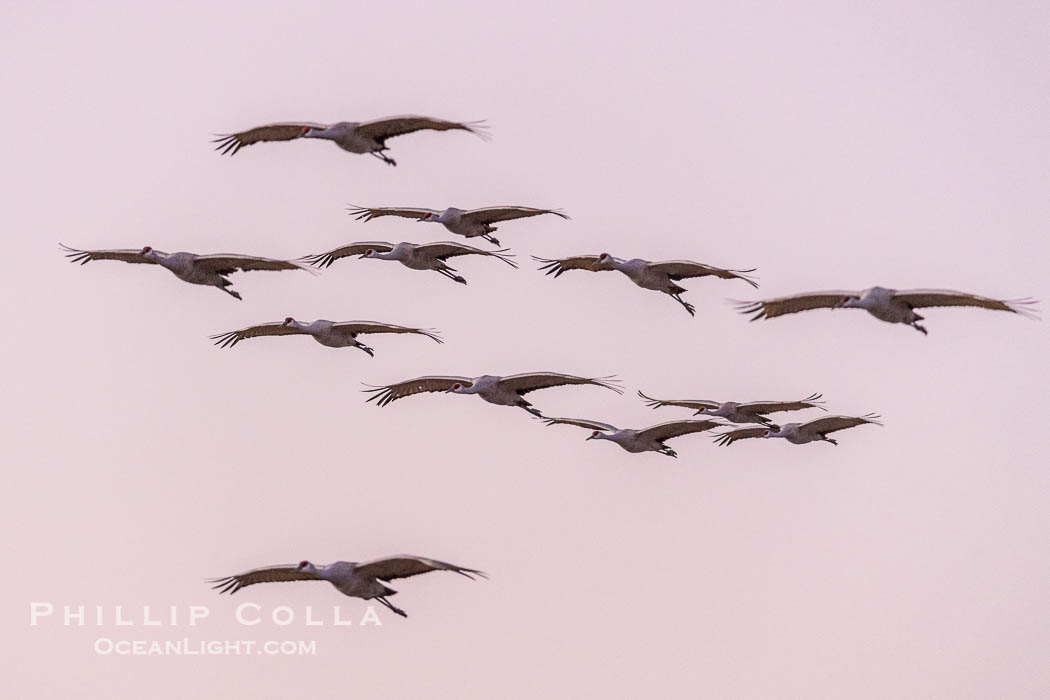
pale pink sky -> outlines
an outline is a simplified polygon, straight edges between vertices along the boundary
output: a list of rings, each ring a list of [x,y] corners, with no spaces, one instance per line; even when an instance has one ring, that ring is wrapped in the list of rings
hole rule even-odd
[[[184,3],[161,11],[134,3],[5,3],[0,30],[6,134],[0,146],[5,241],[2,429],[5,435],[3,656],[10,697],[285,697],[327,692],[356,697],[535,698],[1044,698],[1050,695],[1050,478],[1046,421],[1050,324],[976,310],[929,310],[929,337],[852,312],[818,312],[749,325],[723,301],[846,286],[948,287],[993,296],[1049,299],[1050,9],[1045,2],[973,3],[620,3],[319,3]],[[629,396],[572,388],[535,395],[542,410],[638,426],[681,415],[648,411],[632,393],[736,399],[796,398],[820,390],[837,413],[881,412],[887,426],[843,432],[839,447],[756,441],[721,450],[702,435],[674,441],[681,459],[632,454],[466,396],[425,396],[378,409],[363,403],[360,382],[383,383],[427,373],[510,373],[538,369],[623,377]],[[106,262],[69,266],[56,244],[295,256],[355,240],[445,240],[444,230],[393,220],[356,224],[342,209],[349,204],[472,207],[508,203],[566,208],[574,220],[536,219],[502,226],[500,238],[518,254],[523,270],[465,259],[466,287],[387,263],[346,261],[321,276],[257,273],[233,278],[244,303],[154,269]],[[488,570],[490,582],[439,574],[398,582],[408,621],[385,614],[383,628],[240,627],[230,620],[238,601],[361,612],[366,605],[320,585],[265,585],[220,599],[201,580],[271,563],[367,558],[413,552]],[[200,636],[195,630],[28,627],[28,603],[211,606],[207,639],[317,639],[317,657],[132,658],[94,655],[93,639]],[[278,120],[351,121],[407,112],[490,122],[494,141],[434,132],[392,140],[395,169],[322,143],[264,144],[223,159],[209,149],[210,134]],[[758,269],[762,290],[712,279],[688,282],[696,317],[613,274],[543,278],[527,257],[600,252]],[[376,359],[297,338],[260,340],[219,352],[206,335],[283,317],[364,319],[440,328],[448,342],[375,337]]]

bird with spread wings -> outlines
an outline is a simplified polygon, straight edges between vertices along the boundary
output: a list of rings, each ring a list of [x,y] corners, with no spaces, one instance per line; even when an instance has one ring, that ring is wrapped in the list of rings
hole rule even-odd
[[[372,394],[366,402],[375,401],[379,407],[400,399],[422,393],[437,392],[478,395],[481,399],[496,405],[519,407],[538,417],[544,417],[524,396],[534,391],[569,385],[590,385],[604,388],[622,395],[622,390],[615,384],[619,381],[612,377],[590,378],[551,372],[534,372],[506,376],[484,375],[475,377],[457,376],[424,376],[384,386],[372,387],[364,391]]]
[[[240,132],[220,135],[213,142],[222,154],[234,155],[242,148],[262,142],[275,142],[302,139],[318,139],[331,141],[347,152],[358,154],[369,154],[392,166],[396,166],[396,161],[386,155],[388,139],[423,130],[443,131],[458,130],[469,132],[485,140],[489,139],[484,122],[458,122],[413,115],[403,115],[362,122],[338,122],[330,124],[307,122],[276,123],[251,128]]]
[[[715,439],[716,444],[727,446],[744,439],[763,438],[783,438],[793,444],[806,444],[812,442],[827,442],[834,445],[838,444],[836,440],[827,436],[831,433],[867,424],[882,425],[877,414],[868,414],[860,417],[836,415],[823,417],[804,423],[789,423],[780,427],[772,426],[740,428],[718,434]]]
[[[98,260],[114,260],[136,264],[153,264],[166,268],[182,281],[196,285],[215,286],[240,301],[242,295],[228,288],[233,284],[226,276],[238,271],[255,271],[310,270],[296,262],[239,254],[222,254],[202,255],[186,252],[166,253],[147,246],[137,249],[79,250],[60,244],[72,262],[83,264]]]
[[[470,210],[464,210],[452,207],[441,210],[418,208],[392,207],[369,208],[351,205],[348,210],[357,220],[366,222],[377,218],[389,216],[414,219],[418,222],[429,222],[442,224],[449,232],[469,238],[482,237],[498,247],[500,242],[490,234],[498,229],[491,224],[501,222],[549,214],[565,219],[571,218],[557,209],[547,209],[518,206],[494,206]]]
[[[297,566],[289,565],[270,566],[254,569],[236,575],[209,580],[219,592],[233,594],[245,587],[261,583],[301,581],[327,581],[345,595],[379,602],[393,612],[403,617],[408,617],[404,611],[390,603],[386,598],[398,592],[383,584],[390,581],[436,571],[450,571],[472,579],[476,576],[488,578],[484,572],[432,559],[410,555],[398,555],[361,563],[341,561],[326,565],[316,565],[306,560],[300,562]]]
[[[320,319],[307,323],[300,322],[291,317],[286,317],[283,322],[272,322],[253,325],[237,330],[210,336],[217,346],[222,348],[233,347],[245,339],[267,336],[308,335],[321,345],[334,348],[353,347],[361,350],[370,356],[374,356],[374,349],[358,341],[359,335],[374,334],[414,334],[426,337],[440,344],[444,342],[434,330],[414,328],[373,321],[354,321],[336,322]]]
[[[690,419],[665,422],[642,429],[620,429],[610,424],[586,419],[568,418],[546,418],[545,422],[548,426],[557,425],[571,425],[591,430],[591,434],[586,440],[607,440],[613,442],[629,453],[655,452],[671,457],[678,457],[677,452],[664,443],[667,440],[728,425],[719,421]]]

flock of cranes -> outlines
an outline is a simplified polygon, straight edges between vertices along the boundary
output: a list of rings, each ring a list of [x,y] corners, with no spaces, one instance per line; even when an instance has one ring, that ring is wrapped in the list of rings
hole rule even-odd
[[[493,405],[519,408],[548,425],[571,425],[591,431],[586,439],[610,441],[629,453],[653,452],[677,458],[667,441],[692,434],[708,433],[723,447],[750,438],[782,438],[795,445],[822,442],[838,444],[829,434],[864,425],[881,425],[877,415],[824,415],[805,422],[773,423],[769,415],[814,409],[826,412],[819,393],[794,401],[717,401],[702,399],[655,399],[639,391],[637,396],[652,409],[669,407],[691,410],[694,416],[641,428],[623,428],[591,419],[548,417],[525,397],[533,392],[562,386],[595,387],[623,394],[619,379],[612,376],[586,377],[543,371],[501,376],[427,375],[365,389],[368,401],[382,407],[400,399],[424,393],[472,394]],[[469,239],[480,238],[497,248],[486,250],[450,240],[424,243],[371,241],[352,242],[329,251],[286,260],[235,254],[166,253],[147,246],[140,249],[81,250],[62,246],[68,258],[81,265],[98,259],[159,265],[189,284],[213,286],[239,300],[241,295],[231,289],[230,274],[260,270],[317,272],[346,257],[395,261],[412,270],[433,271],[457,283],[468,283],[448,261],[465,256],[490,257],[517,269],[513,255],[493,235],[496,223],[547,215],[567,220],[569,216],[560,210],[506,205],[472,210],[350,206],[349,213],[361,222],[388,216],[441,224],[448,232]],[[907,324],[926,335],[918,309],[943,306],[967,306],[1034,316],[1034,299],[1000,300],[947,290],[897,290],[875,287],[860,291],[826,291],[737,303],[739,310],[757,320],[816,309],[861,308],[882,322]],[[407,614],[386,599],[396,592],[384,582],[434,571],[451,571],[467,577],[486,576],[480,571],[421,557],[400,555],[364,563],[340,561],[322,567],[305,560],[296,565],[266,567],[211,581],[220,592],[231,593],[256,583],[319,580],[329,582],[344,595],[377,601],[401,617]],[[322,124],[303,122],[269,124],[218,137],[216,150],[230,155],[259,142],[327,139],[349,153],[368,154],[392,166],[397,163],[387,155],[386,140],[418,131],[465,131],[487,140],[486,126],[480,122],[456,122],[418,116],[400,116],[369,121]],[[692,316],[696,307],[682,298],[684,280],[704,277],[743,282],[757,289],[752,269],[727,269],[688,260],[655,261],[619,258],[606,252],[557,258],[533,257],[541,271],[556,278],[569,271],[619,271],[638,287],[670,296]],[[231,348],[244,340],[266,336],[306,335],[328,348],[355,348],[373,357],[375,351],[358,339],[370,334],[409,334],[444,343],[438,331],[374,321],[300,321],[289,317],[280,322],[266,322],[211,336],[217,347]]]

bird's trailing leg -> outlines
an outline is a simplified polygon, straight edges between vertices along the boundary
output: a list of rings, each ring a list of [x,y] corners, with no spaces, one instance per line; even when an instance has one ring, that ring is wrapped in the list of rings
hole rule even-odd
[[[391,166],[396,166],[397,164],[395,160],[387,156],[381,151],[374,151],[369,154],[379,159]]]
[[[836,440],[828,437],[826,436],[822,436],[822,440],[828,442],[833,445],[837,446],[838,444]]]
[[[924,317],[916,313],[912,309],[911,314],[911,320],[909,324],[915,329],[924,334],[924,335],[928,335],[928,331],[922,326],[917,322],[924,320]]]
[[[659,453],[673,458],[677,458],[677,454],[675,450],[666,445],[662,445],[661,449],[658,450]]]
[[[674,293],[670,295],[670,296],[683,306],[691,316],[695,316],[695,307],[691,304],[685,301],[681,298],[680,293]]]
[[[239,300],[242,300],[241,294],[228,288],[233,284],[230,280],[224,277],[220,277],[218,283],[212,283],[216,286],[228,294]]]
[[[436,271],[454,281],[465,285],[467,282],[464,277],[454,274],[454,270],[451,268],[443,268],[441,269],[437,269]]]
[[[518,404],[518,406],[533,415],[541,419],[545,418],[542,413],[526,401],[522,400],[522,402]]]
[[[408,617],[406,612],[399,608],[393,605],[384,597],[376,597],[375,600],[376,600],[396,614],[406,618]]]
[[[501,245],[499,241],[490,234],[498,229],[490,224],[485,224],[485,228],[482,237],[492,243],[498,247]]]
[[[355,347],[361,350],[367,354],[371,357],[374,357],[374,349],[364,344],[358,343]]]

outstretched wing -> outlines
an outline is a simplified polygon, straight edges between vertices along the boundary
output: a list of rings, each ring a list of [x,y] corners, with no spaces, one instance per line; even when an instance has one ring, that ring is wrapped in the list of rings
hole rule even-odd
[[[516,268],[517,264],[510,258],[514,257],[508,253],[509,249],[485,250],[457,242],[444,241],[419,245],[415,247],[416,252],[437,259],[445,260],[454,257],[468,255],[479,255],[495,257],[511,266]]]
[[[398,383],[384,386],[372,387],[363,391],[373,394],[365,402],[376,401],[378,406],[384,406],[396,400],[420,393],[449,391],[455,384],[460,384],[467,388],[473,385],[471,378],[459,376],[423,376]]]
[[[568,425],[572,425],[588,429],[610,432],[617,431],[616,427],[610,424],[585,419],[565,418],[557,418],[547,417],[543,419],[546,425],[550,426],[563,424]]]
[[[820,434],[825,434],[850,428],[869,423],[873,424],[882,425],[878,420],[879,416],[875,414],[868,414],[858,417],[836,415],[824,417],[811,421],[802,425],[800,429]]]
[[[243,340],[263,336],[275,336],[303,334],[301,330],[295,327],[281,323],[274,322],[251,326],[238,330],[209,336],[215,343],[222,348],[232,347]]]
[[[242,148],[260,142],[293,140],[299,138],[309,128],[322,129],[328,128],[328,125],[308,122],[295,122],[293,123],[276,123],[252,128],[238,133],[217,135],[219,136],[211,142],[218,144],[215,149],[224,155],[228,153],[232,156]]]
[[[702,408],[718,408],[719,404],[718,402],[706,400],[661,400],[652,398],[646,395],[642,392],[638,390],[638,395],[645,401],[646,405],[654,409],[666,406],[680,407],[695,410]]]
[[[688,434],[709,430],[715,427],[727,425],[725,423],[709,420],[679,420],[658,424],[644,429],[637,432],[638,439],[661,441]]]
[[[764,427],[752,427],[750,428],[743,428],[720,433],[715,437],[715,443],[722,446],[727,446],[739,440],[745,439],[758,438],[762,437],[768,429]]]
[[[747,273],[754,272],[754,269],[738,270],[723,269],[691,261],[675,260],[676,261],[653,262],[648,265],[649,269],[667,274],[672,280],[678,280],[708,276],[713,276],[723,279],[741,279],[757,289],[758,285]]]
[[[486,574],[481,571],[431,559],[409,555],[398,555],[391,557],[374,560],[359,564],[354,568],[354,573],[367,577],[387,581],[414,576],[434,571],[451,571],[472,579],[476,576],[487,578]]]
[[[141,250],[125,249],[91,250],[81,250],[72,248],[60,243],[60,247],[66,251],[66,257],[71,259],[71,262],[83,264],[96,260],[117,260],[129,263],[158,264],[156,260],[142,255]]]
[[[476,135],[483,139],[489,139],[488,134],[483,130],[487,128],[481,121],[471,122],[456,122],[421,116],[409,115],[403,115],[378,119],[361,123],[356,128],[357,133],[369,138],[382,142],[386,139],[422,130],[434,130],[438,131],[457,130],[463,130]]]
[[[600,265],[598,261],[600,256],[596,255],[582,255],[556,259],[549,259],[533,256],[533,259],[542,264],[538,269],[543,270],[548,275],[553,274],[556,278],[568,270],[584,270],[593,272],[610,270],[613,268]]]
[[[357,220],[366,222],[376,218],[387,216],[392,216],[416,219],[420,219],[429,214],[437,215],[439,212],[431,209],[390,207],[372,208],[363,207],[351,205],[346,208],[350,215],[355,217]]]
[[[363,255],[370,249],[379,252],[388,252],[393,249],[394,244],[381,241],[368,241],[364,242],[356,242],[339,247],[324,253],[304,256],[299,260],[320,268],[330,267],[334,261],[346,257]]]
[[[235,593],[242,588],[259,583],[313,580],[323,580],[315,574],[290,565],[281,565],[254,569],[237,575],[208,580],[209,583],[214,583],[213,589],[219,589],[220,593]]]
[[[819,393],[815,393],[800,401],[779,402],[775,401],[759,402],[751,402],[740,404],[740,408],[748,410],[758,414],[763,414],[794,411],[812,408],[818,408],[826,411],[821,404],[825,403],[819,399],[823,396]]]
[[[333,332],[351,335],[366,334],[399,333],[417,334],[425,336],[440,344],[445,342],[437,335],[437,331],[407,327],[379,322],[365,321],[336,322],[332,326]]]
[[[760,301],[746,302],[735,302],[740,313],[752,314],[751,321],[775,317],[787,314],[821,308],[831,309],[845,297],[854,297],[859,296],[860,292],[854,291],[826,291],[822,292],[806,293]]]
[[[194,265],[201,269],[226,275],[238,271],[248,271],[267,270],[271,271],[292,270],[303,270],[308,269],[293,261],[272,259],[254,256],[233,254],[198,255],[194,261]]]
[[[525,394],[537,390],[567,385],[593,385],[605,388],[622,395],[623,390],[614,383],[619,381],[614,377],[587,378],[564,374],[549,372],[540,372],[538,373],[522,373],[501,378],[500,384],[507,388],[520,394]]]
[[[966,293],[949,290],[934,290],[918,289],[901,291],[894,294],[894,298],[903,302],[914,308],[953,306],[959,306],[978,307],[987,309],[1004,311],[1031,316],[1036,315],[1031,307],[1038,302],[1034,299],[1000,300],[988,298]]]
[[[466,221],[480,223],[493,223],[548,214],[553,214],[564,219],[569,219],[570,217],[558,210],[513,206],[497,206],[471,210],[463,214],[461,218]]]

